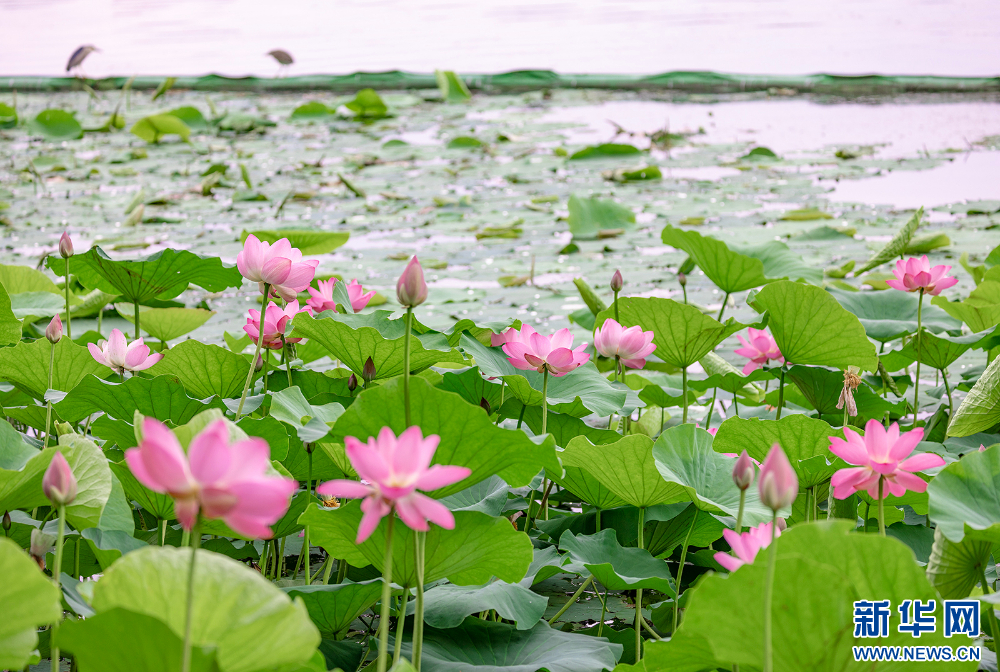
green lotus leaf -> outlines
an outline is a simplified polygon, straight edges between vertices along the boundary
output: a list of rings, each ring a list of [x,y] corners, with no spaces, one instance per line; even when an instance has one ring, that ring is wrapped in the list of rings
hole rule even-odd
[[[966,535],[971,535],[974,539],[987,540],[1000,544],[1000,503],[995,496],[1000,487],[1000,448],[993,446],[983,451],[970,451],[959,460],[945,466],[928,485],[927,492],[929,518],[949,541],[960,543]]]
[[[972,331],[980,332],[995,326],[1000,322],[1000,273],[990,269],[985,278],[970,294],[968,298],[963,301],[950,301],[944,296],[932,297],[931,304],[947,312],[950,316],[967,324]]]
[[[67,338],[63,338],[53,346],[43,338],[32,342],[19,342],[12,348],[0,348],[0,378],[9,382],[22,391],[38,400],[43,400],[48,387],[48,377],[51,348],[55,350],[52,389],[67,392],[73,389],[85,378],[93,374],[99,377],[111,375],[110,369],[96,362],[87,348],[79,345]]]
[[[493,476],[461,491],[439,500],[452,511],[478,511],[494,517],[502,515],[507,505],[510,488],[499,476]]]
[[[911,293],[895,291],[889,292],[854,292],[828,287],[827,291],[834,296],[845,309],[858,317],[869,338],[884,343],[897,339],[905,335],[916,333],[918,300],[917,296]],[[925,301],[922,310],[922,326],[935,333],[948,332],[961,332],[961,323],[936,306],[930,305]]]
[[[564,532],[559,539],[559,547],[568,553],[573,565],[582,566],[602,585],[611,590],[653,589],[672,596],[677,593],[667,563],[654,557],[646,549],[622,547],[617,541],[613,530],[603,530],[596,534],[588,536],[576,536],[570,531]]]
[[[692,547],[707,547],[722,537],[723,530],[727,529],[726,525],[714,516],[701,514],[694,518],[698,508],[695,504],[684,503],[667,507],[661,507],[647,511],[646,519],[645,548],[656,557],[665,559],[670,557],[674,550],[686,542]],[[662,513],[658,508],[668,509]]]
[[[269,230],[241,231],[241,242],[245,242],[248,235],[253,234],[262,242],[274,243],[283,238],[288,239],[292,247],[300,250],[303,255],[315,255],[326,254],[343,245],[348,241],[350,233],[345,231],[326,231],[311,229],[275,229]],[[338,300],[338,305],[342,302]]]
[[[293,386],[271,394],[270,412],[272,417],[292,427],[304,443],[316,443],[327,435],[338,419],[344,412],[344,407],[338,403],[314,406],[307,401],[298,387]]]
[[[185,424],[207,407],[225,408],[217,399],[201,400],[190,398],[178,378],[170,375],[161,375],[153,378],[131,377],[120,383],[104,381],[95,376],[87,376],[53,407],[65,421],[76,423],[96,412],[103,411],[113,418],[132,422],[135,412],[177,425]]]
[[[861,274],[878,266],[903,256],[910,241],[920,225],[923,214],[922,206],[903,226],[899,232],[878,252],[871,257],[869,261],[859,268],[855,269],[855,276],[859,278]]]
[[[471,94],[465,82],[453,71],[449,71],[435,70],[435,78],[440,92],[445,101],[449,103],[458,103],[465,102],[471,99]]]
[[[333,636],[349,627],[359,615],[363,613],[378,601],[381,595],[382,581],[381,578],[363,582],[328,585],[294,586],[283,589],[293,598],[299,598],[304,602],[312,620],[322,635]]]
[[[926,570],[928,580],[944,599],[960,599],[969,596],[975,586],[981,582],[981,578],[990,561],[991,554],[1000,548],[1000,528],[992,529],[991,539],[982,538],[978,535],[967,535],[959,542],[949,540],[940,528],[934,531],[934,539]]]
[[[32,652],[38,646],[37,627],[53,623],[62,616],[61,592],[38,568],[37,564],[12,540],[3,537],[0,541],[0,576],[5,577],[0,583],[0,601],[3,605],[4,616],[0,621],[0,668],[14,670],[21,669],[27,665]]]
[[[568,207],[569,211],[568,227],[574,239],[587,240],[597,238],[602,230],[631,229],[635,226],[635,214],[627,207],[612,200],[578,196],[574,194],[569,197]],[[588,150],[582,150],[579,154]]]
[[[149,143],[158,143],[163,136],[172,134],[177,135],[184,141],[188,141],[192,130],[179,118],[171,114],[157,114],[145,117],[136,122],[130,130],[132,134]]]
[[[215,396],[225,399],[237,397],[241,394],[251,364],[246,358],[220,346],[207,344],[192,339],[185,341],[166,351],[163,358],[147,371],[154,376],[174,376],[183,386],[187,392],[197,398],[205,399]]]
[[[641,150],[632,145],[615,143],[605,143],[594,146],[590,146],[580,150],[571,155],[568,160],[600,159],[605,158],[629,157],[641,154]]]
[[[58,109],[47,109],[42,111],[33,119],[28,122],[28,126],[31,131],[45,136],[54,140],[63,140],[78,139],[83,137],[83,128],[72,113]]]
[[[424,593],[424,621],[432,627],[441,629],[459,627],[468,616],[492,609],[502,618],[514,622],[518,631],[530,630],[542,617],[548,604],[548,599],[519,584],[495,581],[482,586],[458,586],[450,584],[439,585]],[[411,602],[407,610],[408,615],[415,612],[415,604]]]
[[[1000,358],[993,360],[967,395],[953,417],[948,427],[948,436],[955,437],[967,436],[987,430],[1000,422]]]
[[[165,342],[178,338],[200,327],[214,315],[215,311],[193,308],[145,308],[140,308],[139,315],[141,329],[157,340]],[[133,306],[126,304],[116,304],[115,308],[122,317],[134,325],[135,321],[135,315]]]
[[[4,286],[0,283],[0,346],[16,344],[20,341],[22,332],[22,321],[15,316],[13,309],[11,298]]]

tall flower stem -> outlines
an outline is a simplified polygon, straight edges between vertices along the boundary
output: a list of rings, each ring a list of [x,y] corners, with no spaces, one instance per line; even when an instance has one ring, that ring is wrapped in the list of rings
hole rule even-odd
[[[58,531],[52,576],[54,584],[59,590],[61,595],[61,572],[65,534],[65,505],[58,505]],[[51,647],[50,655],[51,659],[51,668],[52,672],[59,672],[59,649],[57,643],[60,616],[52,626],[50,639]]]
[[[548,624],[551,626],[561,618],[570,607],[577,601],[580,596],[593,581],[595,577],[591,574],[579,587],[576,591],[557,613],[552,618],[548,620]]]
[[[914,382],[913,421],[912,427],[915,428],[917,423],[918,407],[919,380],[921,360],[921,340],[922,318],[922,303],[924,292],[922,287],[919,291],[917,318],[916,349],[917,358],[916,361],[916,368]]]
[[[682,420],[682,424],[687,423],[688,413],[687,386],[687,371],[685,366],[682,370],[682,401],[683,407]]]
[[[415,609],[412,640],[411,663],[415,669],[419,672],[421,664],[422,648],[424,625],[424,586],[425,564],[426,532],[415,532],[416,556],[415,574],[416,576]]]
[[[292,388],[293,384],[291,366],[291,349],[289,344],[285,341],[285,337],[282,335],[282,354],[287,374],[288,386]],[[256,363],[256,356],[252,362]]]
[[[496,426],[499,426],[501,419],[501,415],[499,409],[503,406],[505,399],[505,380],[501,377],[501,386],[500,403],[498,407]]]
[[[990,631],[995,643],[1000,641],[1000,637],[998,637],[997,620],[994,607],[991,602],[986,602],[986,617],[990,624]],[[980,563],[980,577],[983,594],[988,596],[990,593],[989,584],[985,575],[985,565]]]
[[[638,664],[641,659],[642,631],[642,597],[643,591],[640,587],[636,592],[635,610],[636,609],[634,628],[635,628],[635,663]],[[640,550],[644,548],[644,526],[645,508],[640,506],[639,511],[637,529],[637,546]]]
[[[135,334],[134,338],[137,339],[140,337],[140,325],[139,308],[139,304],[136,300],[133,305],[134,305],[134,316]]]
[[[884,492],[883,492],[885,477],[880,475],[878,486],[878,506],[877,511],[879,532],[881,536],[886,536],[884,517]]]
[[[766,578],[764,598],[764,615],[763,630],[764,634],[763,647],[763,672],[773,672],[772,633],[772,607],[773,589],[776,564],[776,550],[775,537],[777,514],[776,510],[772,515],[771,537]]]
[[[46,422],[45,431],[46,433],[44,445],[43,447],[47,448],[50,441],[52,429],[51,421],[52,409],[52,403],[50,398],[46,402]],[[55,350],[55,344],[50,342],[50,359],[48,375],[48,385],[47,390],[51,390],[53,385],[53,374]]]
[[[683,545],[677,574],[676,591],[673,614],[672,634],[676,632],[678,626],[679,608],[679,603],[681,592],[681,586],[683,573],[690,539],[695,527],[698,517],[699,509],[695,508],[694,516]]]
[[[738,514],[736,520],[735,532],[738,534],[742,534],[742,523],[744,511],[746,495],[746,490],[741,490],[740,497],[740,501],[739,505]]]
[[[947,373],[943,368],[941,371],[942,380],[949,400],[949,421],[953,417],[954,413],[953,408],[953,402],[952,393],[949,385],[947,379]]]
[[[387,524],[381,602],[379,633],[379,646],[377,662],[377,672],[386,672],[387,668],[388,642],[390,610],[392,570],[393,558],[392,552],[393,540],[393,531],[395,520],[395,512],[391,510],[387,517]]]
[[[717,317],[717,321],[721,322],[730,294],[727,292],[722,303],[719,313]]]
[[[306,525],[304,531],[304,541],[303,545],[304,549],[305,578],[306,586],[311,585],[309,557],[310,557],[310,527]],[[312,482],[313,464],[313,453],[315,446],[311,444],[307,452],[308,456],[307,487],[307,502],[311,503],[313,488]]]
[[[618,300],[619,290],[615,290],[614,293],[614,302],[613,302],[615,314],[615,321],[620,323],[619,312]]]
[[[549,373],[547,365],[543,373],[543,384],[542,393],[543,397],[542,404],[542,419],[541,434],[544,436],[547,432],[547,389]]]
[[[256,361],[260,354],[264,337],[264,329],[263,325],[264,319],[264,312],[267,307],[267,303],[270,290],[270,284],[265,284],[263,290],[264,302],[261,309],[259,333],[255,351],[248,373],[236,415],[235,420],[237,423],[242,416],[243,407],[253,378]]]
[[[65,266],[64,287],[65,291],[66,317],[66,335],[72,340],[71,331],[70,298],[70,264],[69,257],[65,257]]]
[[[780,420],[784,401],[784,388],[785,368],[783,365],[780,369],[778,404],[776,411],[776,420]]]
[[[718,389],[716,386],[713,391],[713,395],[705,421],[705,426],[706,430],[711,428],[712,415],[715,407]]]
[[[160,519],[158,526],[158,533],[157,538],[161,547],[165,545],[165,539],[167,523],[167,519]]]
[[[408,306],[405,318],[404,345],[404,361],[403,384],[404,406],[404,417],[406,426],[409,427],[411,423],[410,396],[409,389],[410,367],[410,344],[413,307]]]
[[[406,610],[410,593],[408,585],[404,585],[400,602],[401,602],[397,615],[393,658],[394,666],[400,657],[403,636],[405,633],[405,626]]]
[[[191,664],[191,629],[193,613],[194,591],[194,582],[196,559],[201,540],[200,519],[195,522],[190,539],[191,556],[189,567],[186,603],[185,629],[182,662],[182,672],[189,672]]]

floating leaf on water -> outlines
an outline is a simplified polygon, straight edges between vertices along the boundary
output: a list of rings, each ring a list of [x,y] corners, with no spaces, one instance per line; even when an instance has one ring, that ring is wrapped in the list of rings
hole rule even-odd
[[[48,109],[42,111],[32,120],[28,124],[29,130],[53,139],[78,139],[83,137],[83,129],[73,114],[59,109]]]
[[[183,141],[188,141],[191,130],[181,119],[170,114],[159,114],[145,117],[137,122],[131,129],[131,133],[150,143],[157,143],[166,135],[178,135]]]
[[[626,144],[606,143],[598,145],[584,148],[570,155],[568,160],[580,160],[591,159],[614,158],[632,156],[642,153],[639,149],[634,146]]]
[[[435,78],[440,92],[445,101],[449,103],[458,103],[465,102],[471,99],[471,93],[463,80],[453,71],[449,71],[435,70]]]

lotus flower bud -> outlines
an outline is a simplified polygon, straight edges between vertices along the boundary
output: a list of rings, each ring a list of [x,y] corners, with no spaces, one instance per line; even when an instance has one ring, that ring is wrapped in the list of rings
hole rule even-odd
[[[623,278],[620,270],[616,270],[612,277],[611,281],[610,286],[613,292],[618,292],[622,289],[623,285]]]
[[[9,511],[5,511],[5,513],[2,519],[2,526],[5,532],[9,532],[11,528],[12,524],[11,515],[10,517]]]
[[[348,380],[347,384],[349,392],[354,392],[358,386],[358,382],[357,377],[353,372]]]
[[[491,412],[491,404],[487,401],[485,397],[481,397],[480,407],[484,409],[488,416]]]
[[[45,496],[54,504],[58,506],[64,506],[73,502],[77,494],[77,481],[68,463],[61,452],[56,452],[51,461],[44,475],[42,485]]]
[[[981,444],[979,448],[978,447],[978,452],[985,452],[986,450],[986,448],[984,444]]]
[[[733,481],[740,490],[744,491],[749,488],[753,481],[755,473],[755,469],[753,463],[746,450],[743,450],[736,462],[732,473]]]
[[[45,570],[45,556],[54,546],[56,539],[53,535],[47,534],[36,528],[31,530],[29,553],[39,566],[41,570]]]
[[[685,273],[681,272],[682,273],[678,273],[678,280],[679,284],[683,287],[686,286],[687,282],[687,277]]]
[[[758,482],[758,489],[761,502],[770,509],[776,511],[791,505],[797,497],[798,491],[798,482],[797,477],[788,459],[780,445],[774,444],[762,465]]]
[[[46,329],[45,336],[50,343],[55,344],[61,340],[63,332],[63,326],[59,316],[57,313],[52,319]]]
[[[262,355],[258,355],[256,359],[254,364],[254,368],[255,372],[260,372],[263,368],[264,363]]]
[[[778,530],[780,532],[784,532],[787,528],[787,523],[785,519],[786,518],[778,517],[776,521]]]
[[[397,298],[401,305],[411,308],[420,305],[426,300],[428,292],[422,269],[416,256],[413,256],[397,282]]]
[[[368,357],[363,366],[362,373],[362,377],[366,384],[370,383],[376,376],[377,372],[373,361],[371,357]]]
[[[74,255],[74,246],[68,232],[64,232],[60,237],[59,246],[59,252],[61,257],[68,258]]]

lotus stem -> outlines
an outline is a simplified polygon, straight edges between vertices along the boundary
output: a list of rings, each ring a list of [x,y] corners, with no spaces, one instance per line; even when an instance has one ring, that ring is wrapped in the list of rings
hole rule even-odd
[[[292,388],[293,384],[291,366],[291,349],[289,344],[285,341],[285,337],[282,335],[282,354],[287,374],[288,386]],[[254,366],[256,363],[256,355],[253,361]]]
[[[322,585],[328,585],[332,572],[333,567],[334,559],[332,555],[328,555],[327,560],[323,574]]]
[[[158,538],[160,547],[165,546],[165,539],[167,523],[167,519],[161,519],[158,524]]]
[[[942,378],[949,401],[949,423],[954,414],[953,407],[953,401],[951,389],[948,383],[947,378],[947,372],[943,369],[940,370]]]
[[[602,609],[601,618],[599,623],[597,635],[598,637],[602,636],[603,629],[606,613],[606,606],[608,593],[608,589],[609,588],[605,587],[605,592],[603,598],[600,597],[600,593],[596,589],[595,585],[595,591],[601,601],[602,605]]]
[[[778,405],[776,411],[776,420],[780,419],[784,401],[784,388],[785,368],[783,365],[780,369],[779,388]]]
[[[543,397],[542,404],[542,421],[541,434],[544,436],[547,432],[547,389],[549,372],[547,365],[543,372],[543,384],[542,393]]]
[[[498,406],[497,417],[495,425],[499,426],[501,419],[501,415],[499,409],[503,405],[505,398],[505,379],[501,378],[501,386],[500,405]]]
[[[251,361],[249,370],[235,418],[237,423],[242,416],[242,412],[250,385],[253,379],[255,364],[260,354],[264,338],[263,319],[263,313],[267,306],[266,305],[270,290],[270,285],[265,283],[263,292],[264,298],[264,303],[261,310],[261,325],[256,346],[255,353]],[[137,319],[137,330],[138,328],[138,317]]]
[[[675,596],[673,615],[672,633],[676,632],[678,626],[679,610],[679,603],[681,592],[681,587],[682,579],[689,543],[697,521],[699,510],[696,506],[691,525],[685,538],[681,554],[680,563],[678,569]]]
[[[78,535],[74,547],[74,578],[79,580],[80,576],[80,545],[82,542],[82,535]]]
[[[773,672],[772,631],[772,607],[773,589],[776,564],[776,549],[775,538],[777,511],[772,513],[771,540],[769,547],[769,553],[764,596],[764,616],[763,629],[764,633],[763,646],[763,672]]]
[[[741,490],[739,507],[736,522],[735,531],[738,535],[742,533],[742,522],[744,513],[746,494],[746,489]]]
[[[719,313],[717,317],[717,321],[721,322],[726,306],[728,299],[730,295],[729,292],[726,292]]]
[[[615,321],[620,323],[619,311],[618,300],[619,290],[614,290],[614,301],[613,301],[615,316]]]
[[[70,262],[69,257],[65,257],[65,268],[64,285],[65,293],[66,315],[66,335],[72,340],[71,331],[70,298]]]
[[[426,532],[415,532],[416,570],[415,614],[412,639],[411,664],[419,672],[421,664],[423,635],[424,629],[424,584],[425,568]]]
[[[642,615],[642,598],[643,590],[639,587],[636,592],[636,596],[635,609],[636,609],[634,626],[635,632],[635,662],[637,666],[641,658],[642,630],[641,626],[643,618]],[[645,507],[640,507],[639,511],[637,527],[637,546],[640,550],[644,548],[644,521]]]
[[[922,287],[919,291],[917,318],[916,349],[917,356],[914,385],[913,420],[912,428],[916,428],[918,412],[918,406],[919,380],[921,360],[921,340],[922,318],[922,303],[924,292]]]
[[[61,582],[61,571],[65,533],[65,505],[58,505],[58,531],[56,543],[52,579],[61,596],[62,591]],[[59,672],[59,651],[57,640],[59,625],[61,618],[61,607],[60,610],[60,616],[52,626],[50,640],[50,647],[51,668],[52,672]]]
[[[412,306],[408,306],[405,318],[404,345],[404,361],[403,384],[404,408],[404,418],[406,427],[410,427],[411,421],[410,396],[409,389],[410,367],[410,346],[412,315],[413,311]]]
[[[332,557],[328,554],[324,561],[314,574],[307,581],[307,586],[319,579],[320,574],[328,573],[332,564]]]
[[[400,658],[401,649],[403,637],[405,633],[405,626],[406,610],[408,602],[410,590],[408,585],[403,585],[403,593],[400,600],[401,603],[397,615],[393,658],[394,666]]]
[[[682,401],[683,407],[682,420],[682,424],[686,424],[688,417],[687,383],[687,371],[685,366],[682,370]]]
[[[392,553],[393,539],[393,531],[395,520],[395,512],[391,510],[387,518],[386,540],[383,573],[383,584],[382,588],[379,631],[379,646],[377,662],[377,672],[386,672],[387,668],[389,624],[390,612],[391,588],[393,557]]]
[[[305,576],[306,586],[311,585],[309,557],[310,559],[310,526],[306,525],[304,531],[304,538],[303,551],[300,555],[304,555]],[[316,448],[310,444],[310,448],[307,452],[308,457],[307,488],[307,502],[311,504],[312,496],[313,451]]]
[[[338,564],[336,582],[339,585],[345,581],[347,573],[348,564],[346,560],[342,559],[338,559]]]
[[[51,438],[52,426],[51,422],[52,408],[52,404],[51,399],[46,399],[46,411],[45,440],[43,448],[47,448]],[[50,343],[50,360],[48,374],[48,384],[47,391],[52,389],[53,383],[53,374],[55,351],[55,343]],[[47,393],[45,396],[48,397]]]
[[[884,517],[884,493],[883,491],[885,478],[884,476],[880,476],[878,484],[878,506],[877,511],[879,532],[881,536],[886,536]]]
[[[577,600],[580,596],[593,581],[595,577],[591,574],[579,587],[576,591],[557,613],[552,618],[548,620],[548,624],[551,626],[562,617],[565,613]]]
[[[997,622],[995,614],[995,610],[991,603],[987,602],[985,604],[987,613],[985,617],[989,620],[990,626],[990,631],[995,643],[1000,641],[1000,637],[998,637]],[[989,584],[985,575],[985,562],[979,566],[980,572],[980,577],[983,594],[988,596],[990,593]]]
[[[712,400],[709,407],[706,419],[705,418],[706,432],[711,426],[712,416],[716,402],[718,389],[717,387],[713,389],[713,395]]]
[[[133,301],[134,309],[134,313],[135,333],[134,338],[137,339],[140,337],[140,328],[139,305],[138,300]]]
[[[184,638],[182,664],[182,672],[189,672],[191,664],[191,628],[193,617],[194,585],[195,568],[197,553],[200,546],[201,537],[200,528],[200,519],[195,524],[191,534],[191,557],[189,568],[186,603],[185,631]]]

